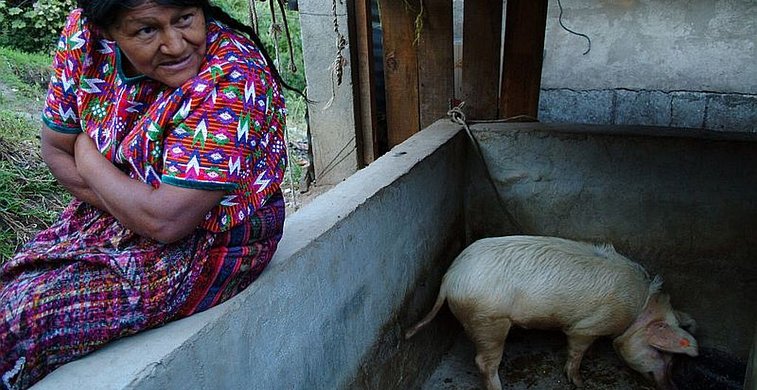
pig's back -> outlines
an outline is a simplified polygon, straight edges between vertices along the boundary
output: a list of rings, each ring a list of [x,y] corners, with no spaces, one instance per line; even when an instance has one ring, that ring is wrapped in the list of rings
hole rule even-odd
[[[643,308],[649,292],[649,278],[642,267],[619,254],[610,246],[595,245],[552,237],[526,236],[509,236],[482,239],[473,243],[456,258],[444,278],[443,284],[449,304],[465,311],[483,311],[509,317],[518,325],[529,328],[592,329],[598,334],[612,334],[622,332]]]

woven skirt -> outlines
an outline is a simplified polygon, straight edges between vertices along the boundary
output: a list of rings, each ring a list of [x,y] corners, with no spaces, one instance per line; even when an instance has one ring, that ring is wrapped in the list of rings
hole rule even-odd
[[[284,219],[284,202],[280,192],[271,197],[246,223],[219,234],[198,229],[190,236],[176,243],[164,244],[137,235],[124,227],[110,215],[76,200],[66,208],[57,222],[40,233],[0,269],[0,389],[25,389],[59,366],[100,348],[109,341],[166,323],[212,307],[237,294],[257,278],[270,261],[281,237]]]

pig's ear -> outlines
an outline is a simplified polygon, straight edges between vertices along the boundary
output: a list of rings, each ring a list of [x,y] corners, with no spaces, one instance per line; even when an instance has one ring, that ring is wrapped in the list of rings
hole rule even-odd
[[[648,344],[659,350],[674,353],[681,353],[693,356],[698,356],[698,346],[696,341],[693,336],[684,330],[678,327],[673,327],[662,321],[656,321],[649,324],[646,328],[646,337]]]
[[[688,331],[689,333],[694,334],[696,333],[697,326],[696,322],[691,315],[681,311],[673,310],[675,316],[679,323],[681,327]]]
[[[656,319],[663,318],[665,313],[670,310],[670,299],[668,295],[663,293],[658,292],[652,295],[649,299],[647,303],[646,307],[644,311],[644,315],[651,320]]]

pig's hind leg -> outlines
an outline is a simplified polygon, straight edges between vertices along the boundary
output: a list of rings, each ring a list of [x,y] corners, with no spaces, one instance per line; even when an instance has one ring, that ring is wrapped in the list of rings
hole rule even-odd
[[[498,368],[502,358],[505,342],[512,324],[509,318],[503,317],[498,317],[494,318],[489,317],[485,318],[479,318],[464,324],[465,329],[475,346],[476,350],[475,362],[485,381],[487,390],[501,390],[502,386],[498,373]]]
[[[583,387],[583,380],[580,371],[581,362],[584,354],[589,347],[597,337],[588,335],[576,334],[568,334],[568,357],[565,367],[565,371],[568,377],[575,386],[579,387]]]

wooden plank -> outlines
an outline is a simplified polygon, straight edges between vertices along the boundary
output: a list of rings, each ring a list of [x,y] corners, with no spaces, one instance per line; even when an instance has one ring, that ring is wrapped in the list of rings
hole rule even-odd
[[[452,0],[434,0],[432,1],[424,1],[423,23],[418,43],[418,68],[419,78],[420,128],[425,128],[438,119],[445,116],[449,108],[449,102],[454,96],[454,61]]]
[[[376,94],[374,82],[373,48],[372,19],[371,0],[356,0],[354,4],[355,43],[357,55],[358,70],[357,68],[358,79],[356,93],[360,122],[358,126],[358,137],[362,142],[358,145],[361,149],[362,163],[368,165],[380,156],[377,140],[377,132],[378,126],[376,112]]]
[[[507,6],[502,79],[499,109],[499,118],[508,118],[520,115],[526,115],[537,119],[541,77],[547,9],[548,0],[507,0]]]
[[[498,102],[501,43],[502,25],[502,0],[475,0],[464,2],[463,37],[462,93],[461,100],[465,101],[465,111],[469,119],[493,119],[497,118]]]
[[[417,53],[417,48],[413,43],[415,35],[414,23],[416,14],[419,10],[419,0],[379,0],[383,33],[384,64],[388,145],[390,148],[400,143],[419,130],[419,109]]]

